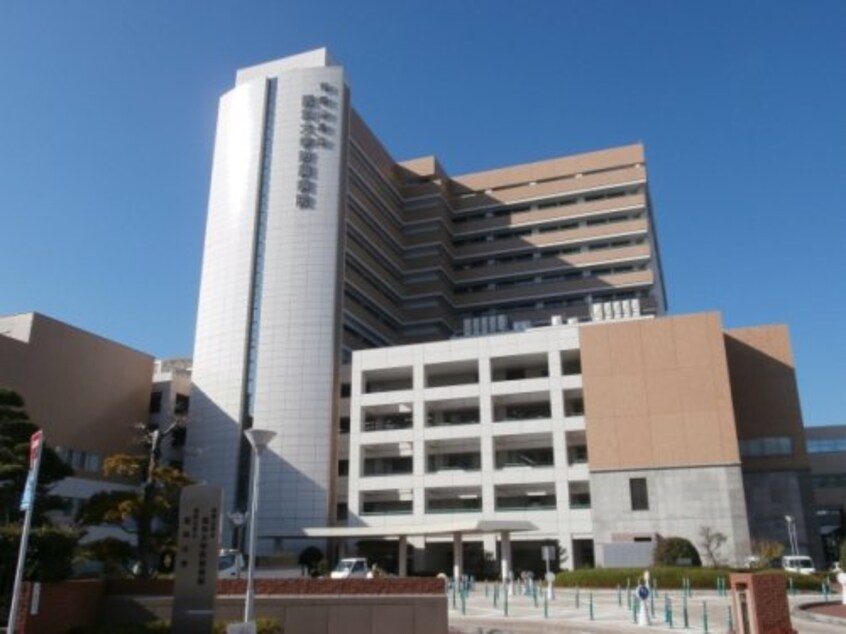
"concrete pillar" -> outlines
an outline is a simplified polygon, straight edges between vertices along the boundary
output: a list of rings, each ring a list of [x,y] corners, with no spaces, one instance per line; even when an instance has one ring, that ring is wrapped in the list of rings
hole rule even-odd
[[[407,536],[399,536],[398,555],[398,577],[407,577]]]
[[[462,535],[459,531],[453,534],[453,558],[454,562],[453,569],[453,577],[456,582],[461,578],[463,567],[463,552]]]
[[[509,576],[511,565],[511,549],[510,534],[507,530],[500,533],[500,548],[501,574],[503,583],[507,583],[509,580]]]

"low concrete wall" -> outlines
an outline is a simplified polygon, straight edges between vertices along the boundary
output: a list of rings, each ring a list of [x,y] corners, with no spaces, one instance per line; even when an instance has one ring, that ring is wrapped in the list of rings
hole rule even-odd
[[[295,596],[275,596],[259,595],[255,602],[256,616],[278,619],[287,634],[448,634],[447,599],[445,595],[344,595],[302,594]],[[168,597],[117,596],[106,598],[101,617],[103,623],[119,624],[170,618],[172,599]],[[215,609],[215,619],[237,621],[243,617],[244,599],[240,594],[217,597]]]
[[[288,634],[448,634],[447,601],[442,580],[429,578],[337,579],[261,579],[256,582],[256,615],[278,619]],[[24,585],[17,631],[21,634],[60,634],[76,627],[102,623],[106,624],[139,623],[161,619],[170,621],[173,584],[170,580],[137,581],[131,580],[110,581],[77,581],[54,584],[42,584],[37,593],[30,582]],[[219,581],[215,613],[216,619],[237,621],[242,618],[246,583],[242,580]]]

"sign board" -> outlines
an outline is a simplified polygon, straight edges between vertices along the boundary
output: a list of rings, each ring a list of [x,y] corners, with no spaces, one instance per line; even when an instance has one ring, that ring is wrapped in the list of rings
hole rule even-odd
[[[545,575],[545,579],[548,583],[552,583],[555,581],[556,577],[555,573],[551,572],[547,572]]]
[[[555,558],[555,546],[541,546],[542,555],[542,559],[547,562],[552,562]]]
[[[174,599],[172,609],[172,627],[174,632],[211,633],[213,628],[214,610],[218,569],[218,557],[222,520],[221,510],[223,499],[222,488],[210,485],[191,485],[183,488],[180,498],[178,541],[174,571]]]

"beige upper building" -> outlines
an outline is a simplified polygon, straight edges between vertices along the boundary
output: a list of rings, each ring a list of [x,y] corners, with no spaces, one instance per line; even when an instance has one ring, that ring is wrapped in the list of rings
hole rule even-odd
[[[347,201],[344,303],[344,350],[443,339],[473,327],[473,318],[504,315],[512,322],[547,323],[552,315],[583,319],[589,316],[591,303],[638,298],[644,314],[663,314],[666,303],[648,191],[645,155],[640,144],[458,176],[449,176],[433,156],[397,164],[353,110],[351,116],[349,182]]]
[[[24,313],[0,317],[0,385],[10,387],[23,396],[30,419],[43,429],[48,443],[58,449],[80,476],[97,477],[103,458],[111,454],[128,450],[138,431],[133,426],[147,421],[154,360],[151,356],[37,313]]]

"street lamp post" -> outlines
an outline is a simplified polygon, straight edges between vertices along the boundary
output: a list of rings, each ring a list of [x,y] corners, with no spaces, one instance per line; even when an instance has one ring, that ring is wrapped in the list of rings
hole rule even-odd
[[[785,518],[787,524],[787,528],[791,553],[794,557],[798,555],[798,549],[795,520],[793,516],[787,515]]]
[[[276,432],[268,430],[252,429],[246,431],[245,435],[251,446],[253,456],[251,476],[249,524],[249,554],[246,595],[245,596],[244,623],[252,622],[254,618],[254,601],[255,593],[254,589],[256,534],[258,519],[258,498],[260,475],[260,458],[263,451],[272,439],[276,436]]]

